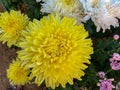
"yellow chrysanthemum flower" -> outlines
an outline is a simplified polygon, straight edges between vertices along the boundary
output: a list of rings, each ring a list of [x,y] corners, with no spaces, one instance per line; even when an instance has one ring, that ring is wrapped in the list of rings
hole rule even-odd
[[[71,84],[73,84],[73,78],[81,80],[81,78],[85,73],[82,71],[88,67],[83,63],[91,64],[89,63],[91,62],[87,59],[90,59],[90,54],[94,53],[93,52],[93,48],[91,47],[92,43],[91,39],[87,38],[88,36],[88,32],[86,31],[85,30],[83,25],[78,26],[75,19],[74,18],[64,17],[61,19],[58,13],[55,17],[53,14],[51,14],[47,17],[45,17],[41,19],[41,21],[34,20],[32,24],[31,22],[28,29],[28,31],[24,32],[25,39],[24,37],[23,41],[20,44],[22,50],[18,52],[18,57],[23,61],[23,65],[24,65],[27,67],[31,67],[32,69],[31,73],[30,78],[31,79],[35,78],[35,83],[39,86],[44,80],[45,82],[47,87],[52,87],[53,89],[61,84],[64,88],[67,82]]]
[[[13,61],[10,65],[8,70],[7,71],[7,76],[10,81],[13,85],[25,85],[28,81],[29,83],[29,79],[28,75],[30,72],[31,71],[23,67],[21,67],[21,61]]]
[[[4,42],[3,43],[7,42],[7,44],[10,48],[12,45],[17,45],[20,39],[21,33],[26,27],[27,26],[29,22],[29,18],[25,15],[21,14],[21,13],[22,12],[18,11],[11,10],[10,13],[6,12],[0,13],[0,41]]]

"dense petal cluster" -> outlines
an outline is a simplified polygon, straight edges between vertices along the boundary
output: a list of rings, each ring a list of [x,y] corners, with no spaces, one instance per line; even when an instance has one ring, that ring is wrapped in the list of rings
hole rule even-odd
[[[118,53],[113,53],[112,59],[111,57],[110,60],[110,65],[113,70],[120,70],[120,54]]]
[[[111,57],[110,60],[110,65],[113,70],[120,70],[120,54],[118,53],[113,53],[112,59]]]
[[[103,72],[103,71],[99,71],[101,72],[98,72],[98,76],[101,78],[97,84],[98,87],[99,85],[100,89],[98,90],[112,90],[114,88],[116,87],[112,84],[112,81],[114,81],[113,77],[112,79],[110,79],[106,78],[106,74],[108,74]]]
[[[79,24],[82,22],[84,22],[84,18],[83,20],[84,15],[83,11],[83,7],[80,1],[78,0],[42,0],[45,2],[42,4],[42,8],[41,11],[47,13],[54,13],[59,12],[61,16],[61,17],[66,16],[68,16],[76,18]]]
[[[86,37],[88,37],[88,32],[86,31],[85,30],[83,25],[78,26],[75,19],[74,18],[64,17],[61,19],[59,14],[54,15],[52,14],[51,14],[47,16],[49,17],[43,17],[40,21],[36,20],[35,20],[28,25],[30,26],[26,29],[29,31],[25,31],[24,34],[25,38],[23,40],[20,44],[20,46],[22,49],[22,50],[18,52],[18,56],[22,61],[23,62],[22,64],[23,66],[31,68],[30,80],[31,79],[35,78],[35,83],[39,86],[44,80],[47,87],[52,87],[53,89],[61,84],[64,88],[65,87],[67,83],[73,84],[73,79],[77,79],[81,80],[81,77],[85,74],[83,70],[84,70],[88,67],[87,66],[86,64],[90,64],[89,58],[90,60],[90,54],[94,53],[93,52],[93,48],[91,47],[92,43],[91,39]]]
[[[0,13],[0,41],[4,42],[3,43],[7,42],[7,46],[11,47],[13,45],[17,45],[20,40],[20,37],[23,30],[25,29],[29,22],[29,18],[25,15],[24,15],[20,13],[22,12],[18,11],[11,10],[9,14],[9,12],[6,12]]]
[[[100,83],[98,83],[98,86],[100,86],[100,89],[98,90],[111,90],[116,87],[113,85],[112,86],[112,81],[114,81],[114,79],[103,79],[105,80],[100,80]]]
[[[103,71],[99,71],[101,72],[98,72],[98,75],[99,77],[104,79],[105,77],[105,73]]]
[[[102,29],[104,33],[106,29],[110,29],[112,27],[110,26],[117,27],[119,26],[118,19],[120,19],[120,1],[118,0],[42,0],[45,2],[42,4],[42,8],[41,11],[47,13],[54,13],[59,12],[61,16],[65,16],[65,15],[76,18],[79,25],[82,22],[84,22],[90,19],[91,17],[91,19],[94,23],[97,29],[95,30],[98,32]]]
[[[120,18],[120,10],[119,12],[120,6],[120,1],[118,0],[80,0],[84,7],[85,12],[87,16],[85,16],[91,18],[94,23],[95,24],[97,28],[97,33],[98,31],[99,33],[100,29],[104,29],[103,30],[104,33],[106,29],[110,29],[112,27],[110,26],[117,27],[119,26],[118,19],[116,18]]]
[[[13,61],[10,65],[8,70],[7,71],[7,76],[10,81],[13,85],[24,85],[29,82],[29,77],[28,76],[30,72],[31,71],[22,67],[21,66],[21,61]]]
[[[114,61],[110,63],[111,68],[114,70],[120,70],[120,62],[116,61]]]

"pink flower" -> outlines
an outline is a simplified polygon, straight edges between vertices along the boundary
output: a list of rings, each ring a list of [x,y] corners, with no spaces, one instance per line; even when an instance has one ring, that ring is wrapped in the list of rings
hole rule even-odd
[[[120,54],[116,53],[113,53],[113,59],[116,60],[120,61]]]
[[[112,58],[110,58],[109,61],[112,62],[115,60]]]
[[[120,62],[114,61],[113,62],[112,61],[110,65],[113,70],[120,70]]]
[[[98,72],[99,77],[101,78],[105,78],[105,73],[103,71],[99,71],[101,72]]]
[[[113,70],[120,70],[120,54],[118,53],[113,53],[113,57],[112,58],[111,57],[109,61],[111,62],[110,65]]]
[[[118,40],[120,37],[118,34],[116,34],[113,36],[114,40]]]
[[[114,81],[114,79],[103,79],[105,80],[100,80],[100,83],[99,81],[98,86],[100,86],[100,90],[112,90],[112,88],[116,88],[114,87],[116,86],[112,85],[112,81]]]

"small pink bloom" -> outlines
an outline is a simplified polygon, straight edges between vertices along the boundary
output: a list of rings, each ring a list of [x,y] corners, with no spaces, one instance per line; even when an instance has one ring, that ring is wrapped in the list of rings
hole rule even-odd
[[[103,71],[99,71],[101,72],[98,72],[99,77],[101,78],[105,78],[105,73]]]
[[[120,54],[116,53],[113,53],[113,57],[111,57],[115,60],[116,60],[120,61]]]
[[[120,70],[120,62],[114,61],[113,62],[112,61],[110,65],[113,70]]]
[[[116,34],[113,36],[114,40],[118,40],[120,37],[118,34]]]
[[[101,81],[97,84],[100,86],[100,90],[111,90],[116,87],[113,85],[112,86],[112,81],[114,81],[114,79],[105,79],[103,80],[99,80]]]

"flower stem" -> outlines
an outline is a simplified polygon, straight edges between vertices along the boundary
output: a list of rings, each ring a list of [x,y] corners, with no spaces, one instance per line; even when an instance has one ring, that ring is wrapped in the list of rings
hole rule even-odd
[[[2,10],[5,11],[6,11],[6,9],[2,1],[3,0],[0,0],[0,5]],[[0,9],[0,11],[1,11],[1,10]]]
[[[113,70],[111,69],[110,69],[104,74],[107,74]]]

